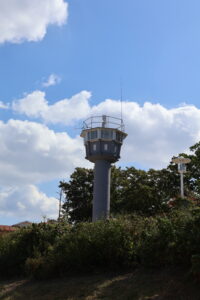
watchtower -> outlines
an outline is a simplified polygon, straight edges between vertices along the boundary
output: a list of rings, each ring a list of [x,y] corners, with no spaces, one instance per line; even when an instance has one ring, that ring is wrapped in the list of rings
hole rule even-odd
[[[86,151],[86,159],[94,163],[95,163],[94,172],[94,178],[93,201],[93,211],[92,218],[93,222],[97,220],[102,219],[109,218],[110,206],[110,186],[111,164],[119,160],[120,156],[120,152],[123,141],[127,135],[124,131],[124,125],[122,119],[117,118],[104,115],[102,116],[97,116],[89,118],[83,122],[83,129],[80,136],[84,138],[84,143]]]

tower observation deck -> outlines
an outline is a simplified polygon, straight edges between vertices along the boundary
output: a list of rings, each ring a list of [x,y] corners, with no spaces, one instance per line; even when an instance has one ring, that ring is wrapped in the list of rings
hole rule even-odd
[[[110,183],[111,163],[117,162],[120,158],[120,152],[123,141],[127,135],[124,128],[123,120],[121,119],[109,116],[104,115],[102,116],[95,116],[89,118],[83,122],[83,128],[80,136],[84,139],[84,143],[86,152],[86,159],[94,163],[95,163],[94,170],[94,179],[93,202],[93,211],[92,220],[95,221],[101,219],[109,218],[110,208]]]

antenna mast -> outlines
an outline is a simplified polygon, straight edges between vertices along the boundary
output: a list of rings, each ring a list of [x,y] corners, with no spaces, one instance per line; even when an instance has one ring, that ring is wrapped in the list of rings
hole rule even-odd
[[[122,78],[120,78],[120,97],[121,111],[121,126],[123,122],[122,110],[122,107],[123,93]]]

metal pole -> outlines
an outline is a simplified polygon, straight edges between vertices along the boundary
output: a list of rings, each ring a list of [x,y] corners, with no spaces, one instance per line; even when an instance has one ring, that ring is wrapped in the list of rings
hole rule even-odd
[[[59,193],[58,191],[59,196],[58,201],[59,199],[59,207],[58,220],[62,219],[61,218],[62,203],[62,189],[61,187]]]
[[[181,193],[181,198],[184,198],[184,179],[183,181],[184,177],[183,179],[184,175],[183,173],[180,173],[180,179]]]

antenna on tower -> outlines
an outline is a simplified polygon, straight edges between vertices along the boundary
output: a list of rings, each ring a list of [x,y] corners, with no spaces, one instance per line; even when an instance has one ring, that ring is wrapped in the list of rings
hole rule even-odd
[[[120,113],[121,119],[121,126],[123,122],[122,107],[123,93],[122,79],[120,76],[120,97],[121,111],[121,115]]]

